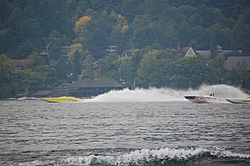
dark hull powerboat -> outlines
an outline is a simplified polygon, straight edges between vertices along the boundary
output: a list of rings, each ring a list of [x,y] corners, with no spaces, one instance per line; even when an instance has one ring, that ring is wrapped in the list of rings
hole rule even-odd
[[[205,103],[218,101],[220,100],[216,97],[212,96],[184,96],[186,99],[192,102],[197,103]]]

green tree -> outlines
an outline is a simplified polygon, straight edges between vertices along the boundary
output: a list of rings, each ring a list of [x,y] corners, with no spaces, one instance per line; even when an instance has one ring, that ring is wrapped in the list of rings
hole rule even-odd
[[[39,84],[37,85],[44,87],[53,87],[57,82],[58,78],[56,76],[56,69],[54,68],[52,68],[48,65],[42,65],[40,66],[36,66],[35,70],[33,71],[37,73],[37,79]]]
[[[141,4],[142,1],[123,1],[123,7],[121,12],[125,17],[128,21],[130,23],[132,23],[134,19],[137,15],[140,15],[144,13],[144,10],[142,5]]]
[[[15,30],[17,30],[19,26],[20,22],[21,19],[22,21],[22,11],[20,7],[15,7],[11,12],[10,16],[6,19],[5,23],[6,27],[10,28],[10,27],[14,29]]]
[[[34,69],[28,68],[30,69],[25,69],[18,71],[16,79],[16,83],[17,81],[19,85],[20,86],[24,87],[25,90],[27,87],[32,87],[39,86],[39,82],[41,86],[41,84],[45,81],[45,78],[40,75],[36,74],[38,73],[33,70]]]
[[[208,61],[206,65],[212,66],[213,68],[216,72],[220,78],[220,79],[219,83],[223,83],[221,81],[223,77],[224,77],[226,73],[225,64],[225,58],[223,57],[217,57],[219,56],[215,57],[216,58],[210,61]]]
[[[235,66],[235,67],[239,72],[242,77],[241,79],[242,81],[242,86],[241,84],[242,88],[245,88],[246,80],[245,82],[245,77],[246,77],[248,73],[247,69],[247,65],[245,61],[242,61],[242,63],[238,62]]]
[[[36,14],[33,4],[32,6],[30,2],[27,6],[26,5],[22,13],[22,17],[25,19],[33,18],[36,19],[38,18],[37,12]]]
[[[238,33],[239,41],[240,45],[238,47],[244,52],[250,52],[250,18],[249,20],[250,14],[250,9],[248,6],[242,13],[239,17],[239,21],[238,19],[236,26],[236,29]]]
[[[20,71],[18,71],[16,79],[16,81],[19,85],[24,87],[25,90],[28,87],[32,88],[37,87],[51,87],[56,83],[57,79],[55,69],[50,67],[49,65],[44,65],[44,63],[42,59],[37,52],[33,52],[32,54],[25,58],[28,60],[25,65],[24,69]]]
[[[26,40],[28,39],[33,42],[38,46],[42,45],[41,44],[41,27],[39,21],[36,19],[30,18],[28,19],[22,19],[18,28],[20,40]]]
[[[126,19],[122,15],[114,13],[114,11],[112,11],[110,17],[111,21],[111,23],[113,19],[114,25],[113,25],[111,33],[109,39],[111,44],[116,46],[119,45],[119,50],[123,50],[127,48],[127,43],[126,43],[128,39],[127,39],[129,35],[128,35],[130,28],[130,26],[128,24]]]
[[[12,54],[16,54],[17,53],[13,51],[16,46],[18,41],[17,40],[15,36],[16,36],[16,33],[14,29],[10,27],[7,29],[0,30],[0,54],[1,54],[5,53],[6,55],[7,56],[14,59],[18,59],[19,58],[15,55]]]
[[[14,67],[14,64],[11,63],[9,58],[4,54],[3,54],[1,55],[0,56],[0,98],[5,98],[9,97],[11,85],[13,80],[13,75],[12,75],[11,71]]]
[[[111,33],[112,27],[112,23],[110,18],[105,11],[99,16],[100,17],[95,19],[90,16],[84,16],[77,21],[74,30],[77,35],[78,35],[78,39],[76,41],[80,42],[85,49],[97,60],[105,57],[108,54],[103,50],[107,50],[105,49],[108,48],[110,42],[109,38]]]
[[[238,50],[238,46],[239,44],[237,31],[234,29],[231,36],[231,39],[229,47],[231,50],[236,51]]]
[[[71,50],[68,54],[69,58],[69,60],[72,66],[73,76],[73,80],[76,80],[81,73],[82,71],[82,67],[83,61],[88,53],[85,51],[83,51],[83,47],[82,47],[81,43],[77,43],[79,44],[75,44],[71,45]]]
[[[107,57],[103,59],[99,59],[94,65],[96,69],[97,72],[94,74],[96,74],[96,78],[108,79],[112,79],[119,80],[119,72],[118,72],[120,65],[120,61],[116,60],[118,59],[118,55],[116,53],[112,53],[107,56]]]
[[[159,1],[151,0],[147,0],[149,1],[144,1],[143,6],[145,9],[145,15],[146,15],[150,16],[151,20],[155,21],[158,20],[164,10],[169,6],[167,1],[163,0],[157,0]]]
[[[175,61],[173,66],[171,67],[169,75],[173,77],[170,78],[171,83],[170,86],[171,88],[186,89],[191,87],[193,88],[198,87],[204,83],[209,84],[216,84],[219,82],[219,78],[218,74],[212,66],[210,66],[206,65],[206,59],[202,56],[196,56],[194,57],[190,57],[178,59]]]
[[[108,37],[105,31],[101,28],[95,28],[95,30],[89,35],[85,38],[84,47],[85,45],[88,51],[89,51],[92,56],[93,54],[93,58],[98,59],[96,60],[103,58],[108,54],[105,51],[107,47],[108,49],[108,44],[109,42]]]
[[[119,60],[121,64],[120,65],[119,73],[121,80],[125,82],[125,86],[131,88],[134,82],[135,81],[139,83],[137,69],[139,68],[141,59],[142,59],[142,50],[133,50],[133,52],[132,57],[126,57],[122,59]]]
[[[62,53],[63,46],[67,46],[71,45],[70,39],[64,34],[62,36],[59,31],[53,30],[52,30],[48,36],[49,37],[43,38],[43,39],[46,46],[46,51],[49,55],[49,59],[58,59]]]
[[[83,69],[82,72],[79,76],[78,79],[82,80],[89,79],[94,79],[95,75],[94,70],[94,64],[93,57],[90,55],[86,55],[86,59],[84,61],[82,67],[83,65]]]
[[[139,81],[144,87],[145,88],[149,88],[150,84],[150,81],[152,78],[156,69],[156,58],[158,53],[159,55],[159,51],[158,50],[154,50],[152,51],[148,51],[148,53],[143,55],[143,57],[140,65],[138,69],[138,73]]]
[[[216,57],[217,53],[217,42],[216,37],[214,32],[212,32],[210,42],[210,58],[213,59]]]
[[[131,88],[135,78],[136,78],[136,70],[137,70],[136,66],[133,66],[132,61],[132,57],[126,57],[121,60],[121,65],[119,70],[119,74],[122,80],[125,82],[126,86]]]
[[[25,65],[26,70],[27,68],[31,68],[33,69],[37,67],[38,66],[44,65],[44,63],[42,59],[37,52],[32,52],[32,54],[31,54],[24,59],[27,59],[28,61]]]
[[[242,84],[242,76],[238,70],[234,67],[226,74],[226,75],[223,79],[223,83],[230,85],[237,86],[243,85]]]
[[[1,0],[0,3],[0,12],[1,10],[0,17],[1,21],[0,22],[4,22],[8,17],[10,12],[10,8],[11,2],[10,4],[9,0]]]
[[[137,31],[135,33],[132,39],[131,45],[135,46],[137,48],[142,48],[147,46],[148,45],[152,45],[154,43],[158,43],[157,29],[155,29],[155,28],[151,26],[146,26],[148,27],[144,27],[144,28]]]
[[[250,72],[245,78],[245,87],[246,89],[250,89]]]
[[[17,57],[14,59],[24,59],[28,56],[32,54],[32,52],[36,52],[38,51],[36,47],[35,43],[28,39],[23,41],[22,42],[18,47],[17,46],[16,52],[14,56],[15,57]]]
[[[201,16],[198,14],[196,13],[190,17],[189,20],[189,24],[194,27],[199,26],[201,26],[203,24],[203,20]]]
[[[66,69],[68,68],[62,56],[60,56],[57,62],[54,67],[56,70],[56,74],[58,78],[62,80],[62,79],[66,79],[67,77],[68,70]]]
[[[86,0],[80,0],[78,4],[76,5],[76,9],[74,13],[74,15],[77,15],[81,17],[84,16],[84,12],[89,8],[90,8],[90,5],[88,1]],[[72,8],[72,5],[70,5],[69,8]],[[72,3],[74,3],[73,1]]]

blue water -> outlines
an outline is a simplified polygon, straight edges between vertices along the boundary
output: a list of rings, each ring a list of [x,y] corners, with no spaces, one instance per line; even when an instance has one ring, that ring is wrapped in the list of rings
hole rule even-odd
[[[230,104],[224,98],[244,97],[248,95],[237,88],[224,85],[204,86],[197,90],[178,91],[166,88],[145,90],[139,89],[132,91],[126,89],[121,91],[115,91],[93,98],[74,103],[48,103],[42,100],[12,101],[8,100],[0,101],[0,165],[212,165],[250,165],[250,104]],[[215,103],[197,104],[188,101],[182,96],[187,95],[206,95],[214,92],[221,100]]]

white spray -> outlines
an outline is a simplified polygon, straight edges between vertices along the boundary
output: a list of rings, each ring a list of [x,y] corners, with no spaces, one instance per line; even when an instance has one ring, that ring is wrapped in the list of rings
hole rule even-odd
[[[137,89],[133,90],[125,89],[117,91],[111,91],[93,98],[92,99],[84,100],[84,102],[151,102],[172,101],[186,101],[185,97],[183,96],[190,95],[202,95],[200,96],[207,95],[213,93],[218,97],[223,99],[228,98],[240,98],[248,96],[247,94],[243,92],[238,88],[232,86],[224,85],[214,85],[210,86],[206,85],[202,85],[198,90],[191,89],[185,90],[176,90],[168,88],[164,88],[156,89],[158,88],[142,89]]]

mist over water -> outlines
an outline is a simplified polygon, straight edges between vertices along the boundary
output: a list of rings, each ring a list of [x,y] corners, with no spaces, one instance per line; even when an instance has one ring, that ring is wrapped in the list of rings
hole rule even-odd
[[[195,89],[181,90],[176,90],[168,88],[164,88],[156,89],[158,88],[142,89],[138,89],[140,88],[133,90],[125,89],[118,91],[111,91],[107,93],[98,96],[92,99],[87,99],[83,101],[86,102],[152,102],[173,101],[185,101],[187,100],[183,97],[189,95],[202,95],[200,96],[208,95],[212,93],[214,93],[217,97],[222,99],[231,98],[240,98],[248,96],[249,95],[243,92],[238,88],[232,86],[224,85],[214,85],[210,86],[206,85],[202,85],[199,89],[193,90]]]

